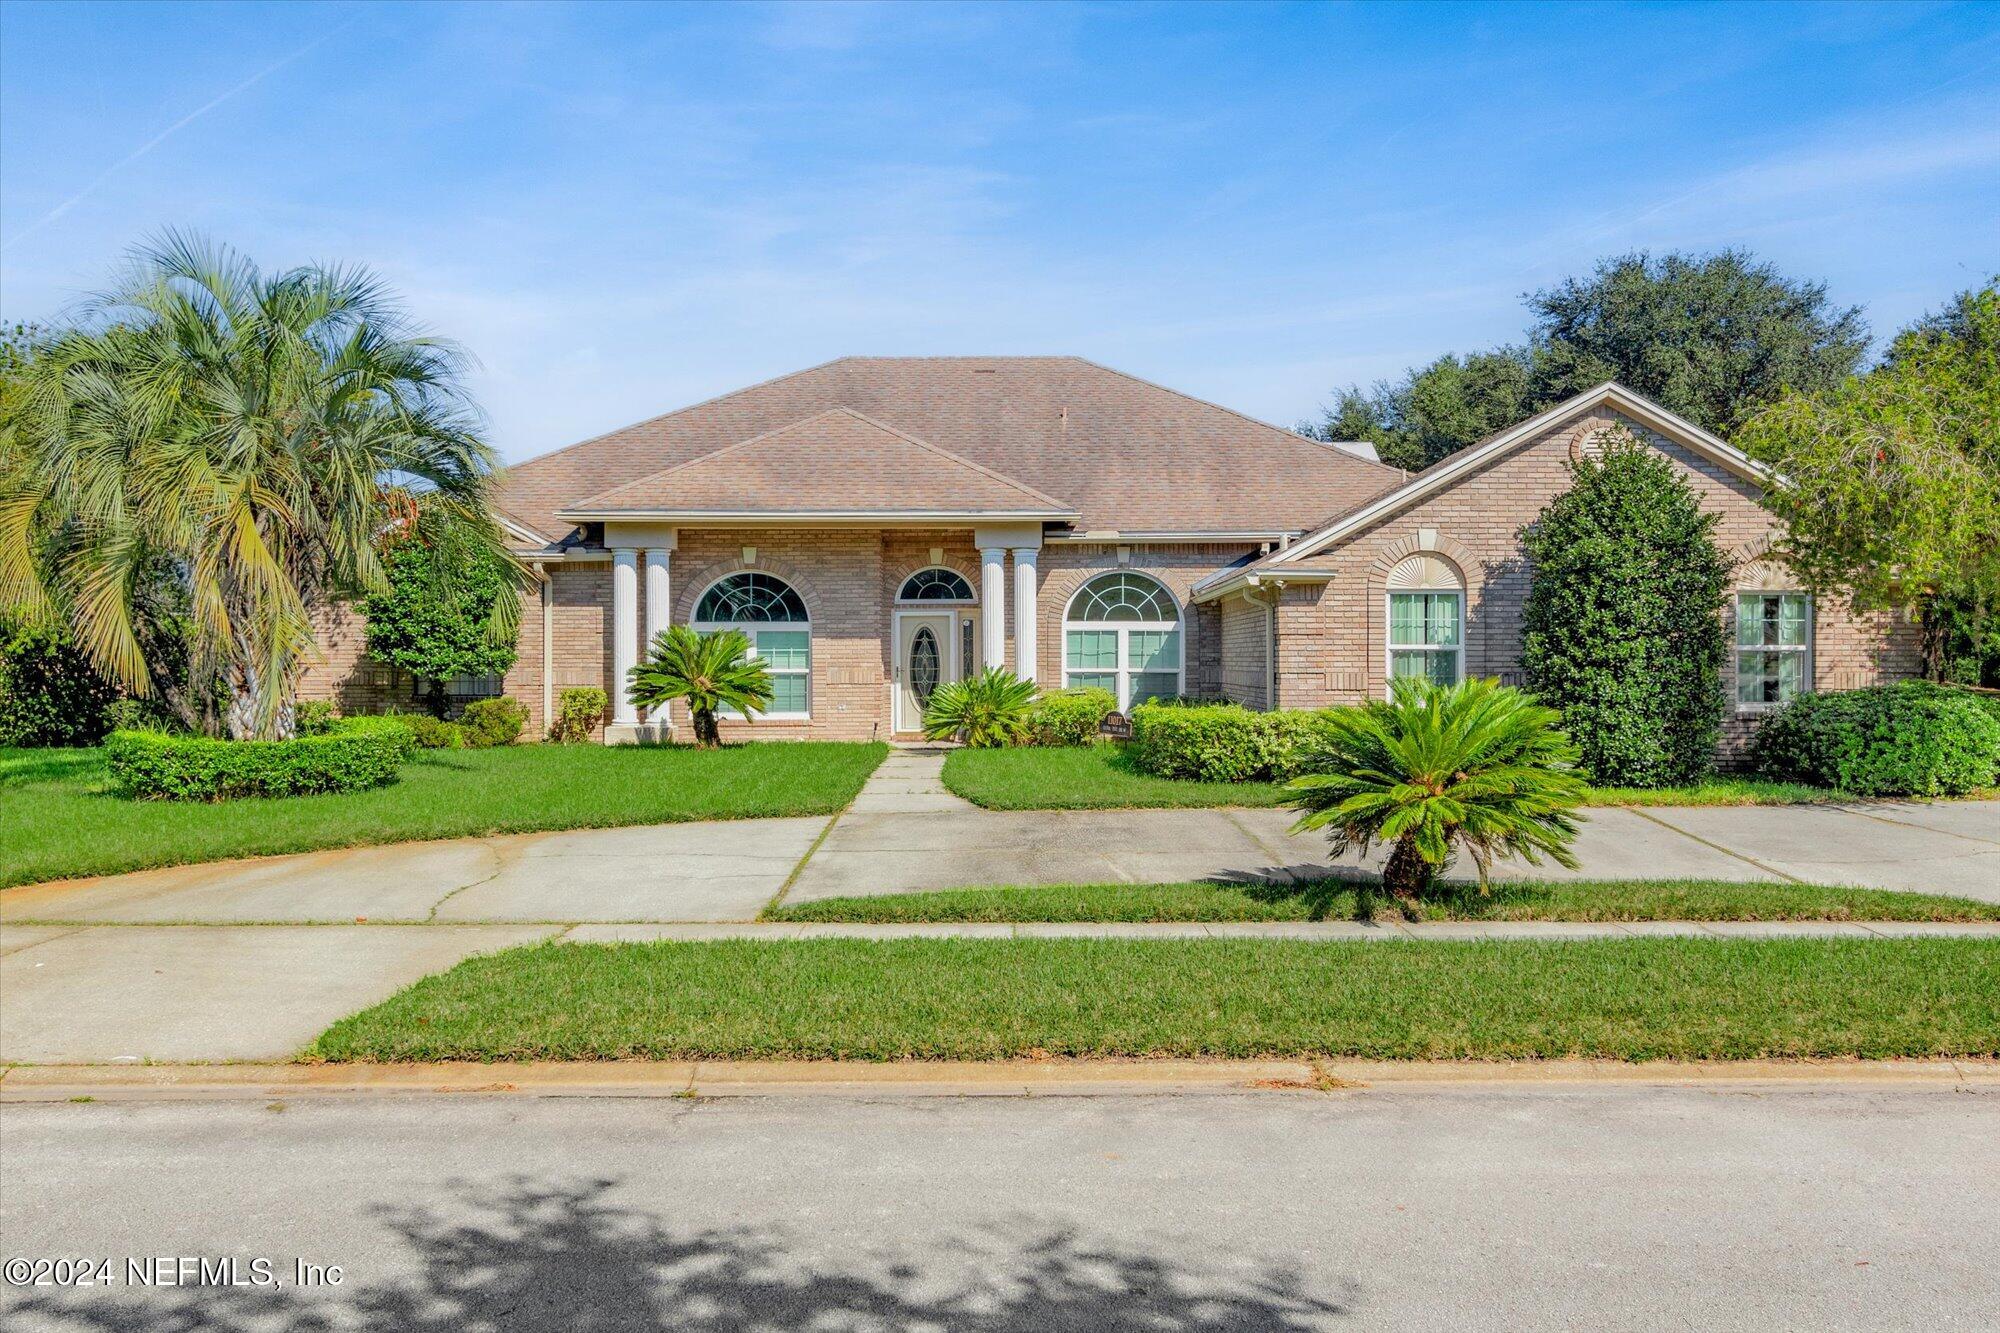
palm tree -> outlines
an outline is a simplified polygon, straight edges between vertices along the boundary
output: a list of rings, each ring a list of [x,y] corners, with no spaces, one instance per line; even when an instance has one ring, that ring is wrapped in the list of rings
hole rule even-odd
[[[938,686],[927,702],[922,721],[923,733],[929,739],[959,738],[968,748],[993,748],[1017,742],[1027,734],[1030,709],[1036,696],[1036,686],[1001,667],[990,667],[967,679]]]
[[[1579,826],[1571,813],[1581,802],[1585,784],[1575,771],[1576,752],[1558,726],[1558,714],[1489,679],[1442,687],[1399,677],[1390,701],[1331,712],[1326,734],[1306,757],[1306,774],[1287,783],[1287,803],[1303,812],[1293,831],[1327,828],[1336,854],[1355,848],[1365,855],[1377,841],[1392,844],[1383,884],[1404,904],[1414,903],[1461,847],[1477,864],[1483,893],[1494,857],[1518,855],[1537,866],[1543,853],[1567,868],[1577,864],[1567,848]]]
[[[288,736],[297,680],[314,653],[312,614],[327,602],[386,587],[377,541],[422,503],[460,519],[496,551],[505,549],[487,506],[494,465],[461,382],[466,359],[452,344],[416,334],[380,282],[362,269],[304,267],[268,275],[233,251],[171,233],[135,253],[129,272],[109,291],[83,305],[70,326],[36,345],[0,467],[0,607],[35,620],[66,620],[96,667],[136,695],[158,694],[160,648],[147,608],[171,603],[189,672],[226,692],[226,729],[235,738]],[[518,598],[501,597],[496,630],[519,615]]]
[[[724,707],[751,719],[755,712],[767,709],[774,694],[769,673],[762,662],[750,656],[749,638],[737,629],[702,634],[685,625],[676,625],[655,637],[648,657],[630,671],[630,698],[641,707],[658,708],[677,698],[687,700],[697,745],[708,749],[720,744],[717,712]]]

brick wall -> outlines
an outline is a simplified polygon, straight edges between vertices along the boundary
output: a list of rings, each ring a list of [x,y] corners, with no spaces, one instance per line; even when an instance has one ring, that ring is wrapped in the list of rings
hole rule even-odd
[[[1221,646],[1221,692],[1227,699],[1261,710],[1269,706],[1269,652],[1272,612],[1268,605],[1237,593],[1219,603]]]
[[[1720,514],[1716,540],[1739,564],[1734,585],[1747,589],[1797,586],[1781,568],[1765,558],[1777,525],[1758,501],[1758,489],[1715,464],[1602,409],[1574,423],[1560,425],[1443,491],[1313,557],[1312,564],[1336,569],[1332,583],[1287,587],[1279,611],[1279,705],[1314,707],[1383,697],[1387,671],[1387,579],[1396,564],[1420,549],[1450,560],[1462,577],[1466,588],[1465,665],[1468,674],[1521,682],[1522,613],[1530,574],[1517,532],[1569,483],[1566,467],[1573,447],[1586,449],[1599,430],[1623,423],[1677,464],[1710,510]],[[1897,615],[1856,616],[1843,604],[1822,599],[1815,608],[1814,685],[1820,689],[1851,688],[1918,672],[1916,630]],[[1732,707],[1724,747],[1726,758],[1736,755],[1754,727],[1755,716],[1736,716]],[[1724,671],[1733,700],[1734,659]]]

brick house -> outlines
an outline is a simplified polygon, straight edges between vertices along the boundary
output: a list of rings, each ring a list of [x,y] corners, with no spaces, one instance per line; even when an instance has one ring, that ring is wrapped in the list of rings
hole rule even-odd
[[[1529,579],[1517,534],[1567,482],[1565,464],[1621,424],[1678,464],[1721,519],[1718,534],[1737,564],[1728,749],[1741,743],[1758,715],[1803,689],[1842,689],[1917,673],[1914,627],[1807,597],[1768,552],[1775,523],[1759,503],[1760,467],[1728,444],[1616,384],[1585,392],[1414,475],[1381,464],[1367,445],[1321,443],[1075,357],[845,358],[700,403],[536,458],[509,470],[499,492],[503,521],[539,582],[523,611],[518,662],[502,681],[456,683],[468,693],[503,691],[528,705],[538,735],[563,687],[598,685],[616,700],[607,740],[657,737],[686,717],[643,718],[616,687],[649,639],[670,624],[743,628],[774,674],[772,711],[724,732],[758,737],[887,738],[912,735],[930,690],[989,662],[1047,685],[1104,684],[1127,707],[1154,694],[1224,696],[1254,707],[1317,707],[1382,697],[1391,674],[1520,679],[1521,610]],[[303,690],[357,712],[409,701],[415,684],[364,658],[359,620],[337,608],[322,619],[323,656]]]

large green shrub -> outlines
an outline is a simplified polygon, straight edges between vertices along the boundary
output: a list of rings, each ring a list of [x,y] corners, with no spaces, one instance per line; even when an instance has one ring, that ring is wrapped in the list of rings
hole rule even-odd
[[[1139,770],[1158,777],[1215,782],[1286,780],[1299,772],[1305,751],[1328,733],[1330,712],[1291,710],[1255,712],[1234,704],[1187,705],[1170,703],[1146,703],[1133,711],[1131,753]]]
[[[2000,781],[2000,721],[1975,695],[1947,687],[1914,681],[1859,690],[1801,696],[1765,720],[1752,741],[1752,759],[1761,775],[1784,781],[1804,782],[1866,795],[1956,795]]]
[[[1028,711],[1026,743],[1036,746],[1077,746],[1095,743],[1102,720],[1116,709],[1116,698],[1110,691],[1099,687],[1078,687],[1045,693],[1036,700]]]
[[[361,600],[357,607],[366,620],[366,650],[372,659],[407,671],[427,684],[426,702],[435,716],[443,717],[448,705],[446,683],[455,676],[501,676],[515,663],[517,623],[502,611],[518,597],[513,571],[503,555],[486,547],[477,531],[456,522],[424,526],[389,549],[383,561],[388,587]]]
[[[1557,709],[1589,775],[1600,785],[1659,787],[1694,783],[1712,771],[1726,699],[1720,673],[1729,649],[1722,615],[1732,567],[1712,541],[1717,515],[1703,512],[1698,495],[1672,463],[1621,429],[1607,434],[1601,459],[1585,458],[1572,467],[1573,486],[1554,499],[1521,535],[1532,571],[1524,614],[1523,661],[1527,684],[1541,702]]]
[[[529,711],[526,705],[512,698],[502,696],[477,700],[464,708],[459,721],[464,730],[467,745],[471,748],[490,748],[511,744],[519,737],[527,721]]]
[[[107,730],[105,711],[120,692],[93,669],[83,652],[59,631],[0,623],[0,746],[85,746],[97,744]]]
[[[356,791],[391,783],[411,751],[410,730],[395,718],[357,718],[344,721],[326,734],[281,741],[231,741],[150,731],[117,731],[106,740],[106,754],[115,785],[125,795],[145,799],[217,801],[245,797],[274,797]]]
[[[605,716],[608,704],[607,692],[597,687],[570,687],[562,690],[558,697],[556,715],[549,727],[549,740],[556,743],[581,743],[589,740]]]

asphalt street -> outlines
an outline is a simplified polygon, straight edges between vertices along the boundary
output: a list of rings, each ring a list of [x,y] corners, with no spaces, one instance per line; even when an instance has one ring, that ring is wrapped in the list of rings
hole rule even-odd
[[[1724,1329],[1991,1329],[2000,1326],[2000,1091],[1947,1087],[1470,1087],[1050,1099],[785,1097],[705,1101],[460,1095],[259,1102],[11,1105],[0,1111],[0,1230],[6,1255],[113,1259],[111,1287],[5,1289],[5,1326],[36,1330],[887,1330]],[[127,1286],[126,1257],[235,1258],[246,1282],[265,1259],[280,1287]],[[293,1287],[299,1259],[341,1269],[339,1284]]]

